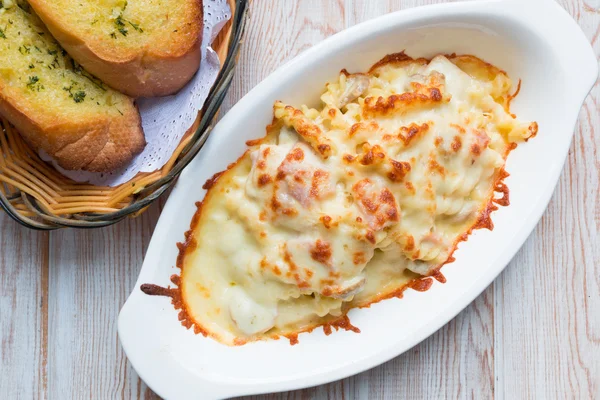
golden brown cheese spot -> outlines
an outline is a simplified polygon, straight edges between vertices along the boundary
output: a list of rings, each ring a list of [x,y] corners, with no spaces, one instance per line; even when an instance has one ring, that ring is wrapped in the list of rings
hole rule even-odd
[[[277,212],[281,207],[281,204],[277,199],[275,192],[274,193],[271,198],[270,205],[270,207],[273,212]]]
[[[299,171],[294,174],[292,179],[296,182],[299,183],[304,183],[305,181],[304,177],[305,178],[307,174],[307,171]]]
[[[365,98],[363,106],[363,116],[366,118],[373,115],[381,115],[383,116],[398,112],[403,113],[416,109],[420,109],[434,106],[442,102],[450,102],[451,96],[442,93],[445,82],[445,76],[439,72],[433,71],[426,78],[425,84],[418,82],[411,82],[412,92],[408,92],[400,94],[393,94],[386,98],[379,96],[376,100],[373,96]]]
[[[279,169],[276,176],[276,180],[280,181],[285,179],[286,173],[280,169]]]
[[[262,230],[259,234],[260,237],[264,239],[265,238],[267,237],[267,233],[263,231]]]
[[[327,266],[331,266],[332,249],[330,244],[319,239],[318,239],[315,244],[310,250],[311,258],[316,261]]]
[[[331,151],[331,146],[327,144],[319,144],[317,147],[318,152],[326,158],[330,155]]]
[[[438,136],[434,139],[434,143],[435,147],[439,147],[443,142],[444,141],[442,137]]]
[[[261,139],[254,139],[246,141],[246,145],[249,147],[250,147],[262,144],[264,138],[259,138]],[[267,127],[267,130],[269,130],[269,127]]]
[[[470,150],[473,155],[479,156],[482,151],[486,149],[490,141],[489,137],[484,130],[477,129],[473,131],[475,138],[475,142],[471,145]]]
[[[286,156],[286,160],[289,162],[302,162],[304,159],[304,154],[303,150],[299,147],[294,147]]]
[[[419,125],[415,123],[412,123],[408,126],[404,126],[400,128],[398,135],[399,139],[403,141],[405,146],[409,146],[412,141],[426,133],[429,129],[429,125],[426,123]]]
[[[357,265],[363,264],[367,262],[364,252],[357,252],[353,254],[353,262],[356,266]]]
[[[264,170],[266,167],[266,162],[264,160],[260,160],[257,164],[257,168],[261,170]]]
[[[328,114],[331,118],[335,118],[336,114],[336,109],[331,108],[328,110]]]
[[[261,174],[258,179],[258,185],[259,187],[263,187],[273,182],[273,180],[271,176],[267,174]]]
[[[459,136],[455,136],[453,139],[453,141],[451,144],[451,148],[454,152],[458,152],[462,146],[462,142],[460,137]]]
[[[355,157],[349,154],[345,154],[343,157],[343,160],[347,163],[352,163],[355,159]]]
[[[405,182],[405,188],[414,195],[416,192],[416,191],[412,182],[408,181],[409,182]]]
[[[304,268],[304,272],[307,277],[308,278],[310,279],[314,274],[315,273],[311,270],[307,268]]]
[[[431,98],[435,101],[440,101],[442,100],[442,96],[440,90],[436,88],[432,88],[428,90],[430,90],[430,94]]]
[[[465,128],[459,125],[452,123],[451,122],[450,127],[451,127],[455,129],[461,134],[465,134],[466,132]]]
[[[374,234],[372,231],[368,231],[365,237],[371,244],[375,244],[376,242]]]
[[[371,147],[369,143],[365,143],[363,146],[364,153],[358,157],[359,163],[365,166],[382,163],[386,158],[386,154],[381,146],[375,145]]]
[[[380,126],[374,121],[369,121],[367,122],[359,122],[352,125],[349,131],[348,136],[351,138],[360,133],[364,133],[366,136],[370,136],[375,133],[376,133]]]
[[[281,212],[282,214],[289,217],[293,217],[297,215],[298,213],[298,211],[296,209],[292,208],[283,208]]]
[[[259,220],[262,222],[266,221],[267,219],[267,214],[264,210],[260,212],[259,216]]]
[[[330,173],[322,169],[315,169],[315,167],[298,161],[304,157],[301,149],[295,147],[288,155],[284,161],[278,168],[277,180],[286,182],[281,188],[287,196],[288,194],[300,203],[303,207],[308,208],[312,205],[314,201],[321,199],[333,193],[334,189],[329,182]]]
[[[298,266],[296,265],[292,259],[292,257],[287,248],[287,244],[284,244],[283,249],[284,256],[284,260],[288,266],[290,271],[294,271],[298,270]]]
[[[269,265],[265,257],[263,257],[260,262],[260,268],[264,270],[265,269],[269,266]]]
[[[323,286],[333,286],[335,283],[336,282],[332,279],[321,279],[319,283]],[[325,290],[329,289],[328,290],[329,293],[332,294],[331,288],[326,288]]]
[[[445,84],[445,76],[441,73],[436,71],[432,71],[426,78],[425,84],[418,82],[409,82],[415,93],[430,95],[432,97],[437,101],[442,101],[442,95],[441,90]]]
[[[411,165],[407,162],[392,160],[390,162],[392,169],[386,176],[393,182],[401,182],[405,177],[411,170]]]
[[[281,118],[287,126],[293,127],[298,134],[319,154],[326,158],[330,156],[332,151],[332,146],[330,140],[323,135],[321,128],[306,117],[302,111],[289,105],[284,107],[284,113],[281,113],[282,103],[278,102],[275,105],[275,114]]]
[[[443,176],[445,176],[446,171],[444,167],[439,164],[435,159],[431,158],[430,157],[429,164],[429,170],[432,172],[437,173]]]
[[[386,98],[380,96],[376,99],[373,97],[366,97],[364,103],[363,116],[366,118],[373,116],[381,115],[385,116],[397,111],[399,112],[403,112],[422,107],[432,106],[438,103],[442,100],[441,94],[438,89],[432,89],[433,93],[428,95],[411,92],[400,94],[393,94]]]
[[[301,276],[297,273],[295,273],[294,276],[294,278],[298,287],[302,289],[305,289],[310,287],[310,285],[307,281],[300,277]]]
[[[428,182],[428,184],[424,191],[427,198],[431,199],[431,200],[435,199],[435,192],[433,189],[431,182]]]
[[[412,235],[408,235],[408,237],[407,237],[404,245],[404,249],[406,252],[410,252],[414,250],[415,248],[415,243],[414,238]]]
[[[314,171],[311,184],[310,193],[310,197],[314,199],[319,199],[323,196],[324,188],[327,186],[329,178],[329,172],[320,169],[315,171]]]
[[[329,216],[325,215],[320,217],[320,221],[322,222],[325,227],[325,228],[330,229],[331,225],[332,218]]]
[[[386,213],[391,220],[396,221],[398,220],[398,215],[395,204],[395,199],[392,193],[389,189],[385,188],[381,191],[379,198],[382,204],[387,204],[389,207]]]
[[[329,276],[330,277],[336,279],[340,278],[341,274],[339,271],[330,270],[328,274]]]
[[[271,149],[272,148],[268,147],[264,149],[262,153],[264,158],[267,158],[270,153]]]
[[[389,222],[394,222],[399,220],[398,208],[394,197],[390,190],[385,187],[378,192],[372,183],[367,177],[353,185],[353,190],[359,201],[362,211],[366,214],[369,226],[375,230],[380,230]]]

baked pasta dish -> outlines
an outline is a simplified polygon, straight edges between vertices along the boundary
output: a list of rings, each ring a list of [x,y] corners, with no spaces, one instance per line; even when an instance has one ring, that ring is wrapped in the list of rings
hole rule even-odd
[[[206,197],[199,205],[176,262],[182,273],[171,278],[177,287],[168,289],[143,284],[145,293],[171,296],[184,326],[229,345],[238,345],[259,339],[287,337],[295,344],[298,334],[322,325],[327,333],[337,327],[358,331],[345,316],[350,309],[400,295],[408,287],[426,291],[434,277],[443,280],[439,269],[451,260],[458,243],[465,240],[474,228],[493,228],[489,215],[498,205],[508,205],[508,190],[502,181],[507,175],[503,167],[510,151],[537,133],[537,123],[519,121],[510,111],[511,100],[518,92],[505,72],[473,56],[440,55],[430,59],[413,59],[402,53],[388,55],[365,73],[341,72],[337,81],[327,84],[318,109],[275,102],[273,122],[266,128],[266,137],[250,141],[244,155],[205,184]]]

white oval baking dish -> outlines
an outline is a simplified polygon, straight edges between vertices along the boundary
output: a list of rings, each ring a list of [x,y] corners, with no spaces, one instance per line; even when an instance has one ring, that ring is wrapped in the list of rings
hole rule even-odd
[[[507,0],[446,4],[417,8],[386,15],[350,28],[316,45],[279,69],[252,90],[222,119],[199,154],[183,172],[164,209],[153,236],[138,280],[119,317],[118,332],[123,347],[130,361],[143,380],[158,394],[168,399],[210,399],[295,389],[324,383],[355,374],[384,362],[404,352],[433,333],[452,318],[487,287],[516,253],[541,217],[553,192],[564,162],[581,105],[597,78],[598,66],[593,52],[581,30],[566,12],[552,0]],[[444,267],[447,284],[436,283],[426,294],[408,290],[403,299],[392,299],[350,313],[351,321],[363,331],[359,334],[341,331],[326,337],[321,330],[299,336],[300,344],[292,347],[286,340],[253,343],[240,347],[227,347],[183,328],[168,298],[147,296],[138,289],[143,282],[168,285],[177,254],[175,242],[181,241],[195,210],[194,202],[204,198],[202,184],[216,172],[224,169],[244,151],[246,139],[261,137],[272,117],[272,104],[277,99],[297,106],[304,103],[316,105],[324,83],[334,79],[343,67],[351,71],[363,71],[386,54],[403,51],[412,56],[432,56],[438,53],[470,53],[506,70],[512,78],[523,80],[522,90],[512,107],[520,119],[539,121],[539,135],[520,147],[509,156],[507,171],[512,174],[506,181],[511,191],[511,205],[493,213],[494,231],[476,231],[456,252],[456,262]]]

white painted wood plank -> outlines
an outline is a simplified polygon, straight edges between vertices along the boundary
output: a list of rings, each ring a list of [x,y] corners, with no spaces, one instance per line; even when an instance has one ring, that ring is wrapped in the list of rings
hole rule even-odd
[[[47,304],[48,267],[47,263],[48,233],[37,232],[26,229],[10,219],[4,212],[0,212],[0,398],[17,399],[46,398],[46,389],[47,381],[46,368],[47,354],[45,348],[47,337],[47,321],[46,316]]]
[[[598,196],[599,190],[598,160],[597,151],[591,145],[591,138],[600,143],[598,109],[595,113],[595,131],[586,126],[585,117],[576,133],[569,160],[549,208],[535,232],[498,282],[498,301],[496,311],[501,319],[499,345],[505,347],[503,363],[501,367],[506,398],[522,393],[532,397],[536,395],[542,398],[569,398],[574,395],[578,398],[600,398],[600,280],[600,248]]]
[[[509,399],[519,397],[553,399],[575,398],[600,399],[600,157],[598,150],[600,143],[600,85],[597,84],[584,105],[561,179],[542,221],[517,256],[497,282],[497,346],[503,349],[504,356],[497,369],[501,378],[502,397]],[[562,5],[578,22],[594,46],[596,55],[600,57],[600,10],[594,11],[582,1],[561,1]]]
[[[63,230],[51,234],[49,260],[50,268],[48,322],[49,327],[48,342],[48,396],[53,399],[77,399],[82,398],[105,399],[122,399],[151,398],[155,396],[141,381],[128,363],[117,338],[117,317],[120,309],[135,283],[150,237],[159,214],[159,204],[155,204],[146,213],[134,220],[129,219],[111,227],[93,230]]]
[[[597,84],[584,105],[565,167],[555,194],[540,224],[502,277],[498,280],[496,312],[499,318],[498,345],[505,349],[503,361],[499,368],[503,383],[502,387],[504,398],[519,396],[553,399],[572,398],[600,398],[600,283],[600,156],[597,151],[600,141],[600,85]],[[600,13],[594,11],[583,2],[563,1],[562,5],[575,17],[593,44],[596,54],[600,56]]]
[[[345,12],[342,0],[297,0],[291,1],[269,0],[251,1],[250,10],[250,18],[237,66],[233,83],[221,109],[221,115],[225,114],[233,105],[249,91],[278,67],[310,47],[344,28]]]

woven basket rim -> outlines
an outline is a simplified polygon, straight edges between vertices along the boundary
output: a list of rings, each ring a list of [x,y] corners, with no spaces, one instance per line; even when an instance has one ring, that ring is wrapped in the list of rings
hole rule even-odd
[[[166,166],[152,173],[144,175],[140,174],[125,184],[109,189],[119,202],[118,192],[123,186],[130,192],[129,184],[139,183],[139,189],[128,195],[132,201],[119,210],[104,213],[80,212],[69,214],[69,218],[54,213],[48,210],[48,205],[34,193],[23,190],[4,174],[0,164],[0,205],[12,218],[25,227],[37,230],[53,230],[63,228],[97,228],[114,224],[129,216],[137,216],[147,209],[149,205],[172,186],[181,172],[201,149],[212,130],[221,105],[231,84],[248,16],[248,0],[230,0],[236,11],[230,20],[231,28],[225,34],[228,39],[226,56],[216,80],[212,87],[196,122],[184,137]],[[0,137],[6,142],[7,127],[3,130],[0,123]],[[11,191],[5,190],[7,186],[15,189]],[[166,172],[163,177],[161,171],[166,168]],[[96,191],[103,187],[94,187]]]

